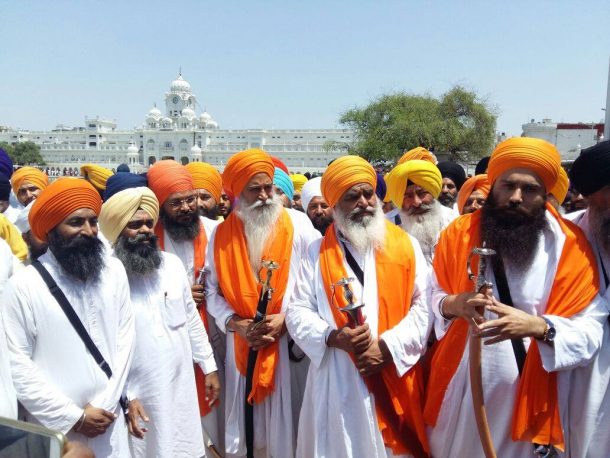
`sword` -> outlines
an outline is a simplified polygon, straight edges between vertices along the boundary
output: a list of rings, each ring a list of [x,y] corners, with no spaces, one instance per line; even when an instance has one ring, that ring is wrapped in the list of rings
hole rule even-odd
[[[472,328],[469,340],[469,369],[474,412],[481,444],[486,458],[496,458],[496,454],[487,419],[483,390],[481,366],[481,347],[482,343],[480,338],[472,334]],[[493,249],[485,248],[485,242],[482,248],[475,247],[470,254],[467,261],[467,269],[469,280],[475,280],[475,276],[471,269],[471,260],[473,256],[479,255],[479,264],[475,284],[475,292],[480,292],[484,288],[493,287],[492,283],[485,280],[485,272],[490,258],[497,253]]]

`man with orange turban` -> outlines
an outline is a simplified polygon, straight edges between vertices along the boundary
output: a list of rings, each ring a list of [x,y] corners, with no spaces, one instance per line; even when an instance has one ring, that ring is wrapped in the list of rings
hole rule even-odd
[[[432,260],[440,232],[458,215],[454,210],[442,205],[438,199],[442,189],[442,177],[438,167],[428,160],[413,159],[399,164],[386,175],[387,195],[396,207],[400,209],[400,226],[408,233],[416,238],[419,242],[428,265],[432,265]]]
[[[11,178],[11,183],[13,192],[22,206],[26,206],[39,195],[41,191],[45,189],[49,184],[47,174],[34,167],[22,167],[14,172]]]
[[[298,432],[297,456],[354,456],[369,457],[404,456],[427,457],[429,453],[422,413],[423,386],[418,362],[426,347],[433,320],[426,298],[428,270],[418,242],[384,217],[380,200],[375,193],[377,177],[374,168],[359,156],[344,156],[334,161],[322,175],[321,192],[333,210],[334,222],[327,230],[323,239],[312,244],[303,263],[295,300],[288,306],[287,329],[311,360]],[[344,308],[358,304],[358,319],[351,323]]]
[[[204,162],[191,162],[185,166],[193,178],[193,182],[197,196],[197,203],[199,215],[214,220],[218,220],[218,205],[220,201],[222,190],[222,179],[220,174],[216,168],[209,164]]]
[[[101,205],[100,195],[88,182],[76,178],[60,178],[42,191],[34,202],[29,215],[31,230],[38,239],[48,242],[48,251],[27,267],[11,278],[4,295],[3,315],[11,363],[11,370],[17,397],[25,409],[28,420],[68,435],[71,440],[82,442],[89,446],[97,456],[129,456],[127,429],[119,403],[131,363],[135,333],[134,320],[129,298],[129,286],[124,267],[119,260],[106,255],[98,234],[97,220]],[[93,342],[88,348],[96,347],[104,361],[97,362],[84,342],[87,337]],[[69,304],[60,305],[50,286],[56,284]],[[71,310],[76,322],[80,322],[83,328],[82,335],[76,331],[64,310]]]
[[[569,187],[569,179],[567,173],[563,167],[560,167],[557,181],[554,187],[549,192],[547,197],[550,203],[560,214],[564,214],[564,209],[562,205],[567,195]]]
[[[562,218],[547,201],[547,194],[555,185],[559,174],[560,156],[554,145],[540,139],[516,137],[497,144],[489,162],[488,177],[492,187],[482,210],[457,218],[441,235],[434,258],[431,299],[438,341],[431,361],[424,416],[428,425],[432,455],[438,457],[452,456],[458,449],[463,456],[484,457],[483,442],[486,450],[495,449],[498,456],[519,457],[531,455],[554,457],[556,452],[564,452],[566,456],[585,456],[584,423],[580,421],[579,409],[588,403],[588,386],[573,381],[576,374],[591,361],[600,348],[603,324],[608,313],[603,300],[598,294],[599,285],[595,257],[582,231]],[[487,269],[479,273],[491,286],[471,280],[467,272],[470,259],[474,272],[481,261],[479,253],[471,257],[473,248],[485,246],[496,252],[487,258]],[[487,424],[491,435],[480,440],[477,425],[483,430]],[[487,421],[477,414],[483,405],[486,410]],[[467,366],[474,364],[471,381]]]
[[[457,202],[458,209],[460,214],[466,214],[474,212],[483,206],[491,187],[488,180],[487,174],[483,174],[479,175],[476,175],[468,179],[463,185],[458,193]]]
[[[425,160],[435,165],[438,163],[436,156],[424,147],[417,147],[405,152],[398,161],[397,165],[413,160]]]
[[[159,220],[154,228],[161,250],[174,254],[181,260],[186,271],[193,298],[199,311],[200,316],[213,343],[218,365],[222,369],[221,363],[224,352],[224,345],[218,335],[217,325],[208,313],[203,282],[205,277],[204,271],[208,242],[214,229],[218,225],[218,221],[200,216],[198,212],[197,199],[193,177],[186,167],[173,160],[160,160],[150,167],[147,174],[149,188],[155,193],[159,203]],[[223,425],[216,405],[210,406],[206,400],[206,382],[204,372],[197,366],[195,370],[200,412],[203,426],[214,444],[221,443]],[[217,192],[209,182],[205,185]]]
[[[207,301],[209,310],[221,330],[226,333],[226,397],[232,401],[226,403],[225,416],[226,420],[225,449],[227,456],[293,457],[296,420],[300,405],[298,397],[292,390],[298,388],[298,381],[292,380],[288,341],[284,321],[286,308],[293,298],[297,274],[309,243],[319,236],[304,213],[284,208],[274,191],[273,178],[275,168],[270,156],[260,149],[251,149],[234,154],[228,161],[222,175],[223,187],[238,201],[229,217],[218,226],[211,238],[207,264],[210,270],[207,280]],[[262,282],[270,281],[272,291],[262,294]]]

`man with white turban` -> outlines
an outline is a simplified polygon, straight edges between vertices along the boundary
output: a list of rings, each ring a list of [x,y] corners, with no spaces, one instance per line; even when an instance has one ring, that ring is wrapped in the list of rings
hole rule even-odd
[[[34,202],[34,200],[20,211],[15,222],[15,225],[19,230],[28,248],[28,258],[24,260],[24,264],[28,264],[37,259],[47,251],[48,245],[46,242],[42,242],[33,235],[29,222],[29,214]]]
[[[321,188],[321,177],[316,177],[306,182],[301,191],[301,201],[305,212],[311,221],[315,229],[316,229],[324,236],[326,229],[333,223],[332,209],[328,204],[322,195]]]
[[[428,160],[413,159],[400,163],[386,175],[387,194],[397,208],[401,208],[400,215],[401,222],[400,226],[419,241],[428,265],[432,264],[434,252],[440,232],[455,218],[456,214],[453,210],[444,206],[437,200],[441,192],[442,186],[442,177],[438,167]]]
[[[133,457],[201,456],[205,453],[192,363],[196,362],[206,375],[206,400],[211,406],[218,397],[220,387],[212,349],[192,296],[183,263],[175,255],[160,250],[154,230],[159,214],[159,205],[154,193],[147,187],[127,188],[115,194],[103,204],[99,219],[100,228],[114,248],[114,254],[125,266],[130,286],[130,297],[135,316],[136,340],[133,360],[126,387],[129,409],[130,444]],[[146,425],[150,420],[151,428]]]
[[[333,209],[334,220],[323,239],[312,243],[302,264],[295,299],[289,306],[286,321],[290,334],[311,359],[299,425],[297,457],[348,457],[379,458],[405,456],[426,457],[428,449],[422,411],[423,384],[418,361],[427,348],[427,340],[434,321],[426,300],[428,269],[417,240],[384,218],[380,200],[375,193],[377,177],[372,166],[359,156],[344,156],[334,161],[323,174],[321,188],[324,198]],[[359,313],[362,321],[353,323],[342,310],[351,303],[363,305]]]

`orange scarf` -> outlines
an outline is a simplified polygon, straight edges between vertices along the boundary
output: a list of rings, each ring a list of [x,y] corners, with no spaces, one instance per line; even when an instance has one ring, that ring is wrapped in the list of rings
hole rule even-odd
[[[214,260],[220,289],[225,299],[239,317],[254,319],[262,286],[257,280],[250,265],[247,244],[242,221],[232,212],[229,216],[216,230],[214,249]],[[280,313],[287,285],[292,251],[293,227],[289,214],[284,209],[274,226],[268,229],[272,237],[264,251],[262,259],[278,262],[280,267],[272,273],[271,286],[274,290],[267,311],[267,315]],[[252,382],[252,389],[248,396],[248,400],[253,403],[259,403],[274,391],[274,378],[279,358],[279,339],[274,343],[258,351]],[[246,377],[249,348],[247,342],[239,333],[235,332],[234,337],[236,366],[242,375]],[[262,270],[261,278],[267,277]]]
[[[386,236],[384,249],[376,251],[375,256],[378,287],[378,335],[395,326],[409,313],[414,288],[415,270],[415,260],[413,248],[409,237],[403,230],[386,221]],[[390,395],[394,410],[401,420],[406,422],[416,434],[423,448],[428,452],[429,448],[426,437],[422,411],[423,394],[421,373],[415,366],[400,378],[393,363],[384,368],[380,373]],[[330,306],[338,329],[348,324],[347,316],[337,308],[348,305],[340,289],[334,295],[331,287],[347,275],[343,260],[344,255],[336,236],[334,224],[327,231],[320,248],[320,269],[328,302]],[[385,445],[389,447],[397,454],[410,453],[409,446],[389,424],[376,400],[376,414],[379,428],[382,433]],[[368,380],[364,379],[370,392],[374,392]]]
[[[564,450],[564,439],[557,398],[557,372],[545,372],[542,364],[538,341],[532,338],[519,383],[512,421],[512,440],[554,445],[558,449]],[[547,204],[547,209],[556,220],[566,238],[545,312],[551,315],[570,317],[586,308],[598,293],[597,263],[584,234],[576,225],[561,218],[553,208]],[[440,287],[450,295],[474,290],[474,283],[468,279],[466,269],[467,259],[473,247],[480,244],[480,211],[460,217],[444,231],[435,252],[433,265]],[[427,424],[435,426],[447,388],[461,361],[468,337],[468,324],[464,319],[454,320],[445,336],[437,343],[431,363],[431,372],[426,394],[424,417]],[[478,259],[474,259],[473,271],[477,270]]]
[[[194,250],[194,281],[196,281],[199,274],[205,263],[205,255],[208,241],[203,223],[200,220],[200,228],[198,236],[193,242]],[[200,416],[204,416],[211,412],[212,408],[205,399],[206,395],[205,391],[205,375],[199,366],[195,364],[195,375]],[[164,236],[164,228],[160,222],[155,227],[154,231],[159,241],[159,246],[161,250],[165,251]],[[205,300],[198,308],[198,312],[206,330],[209,335],[209,327],[207,319],[206,306]]]

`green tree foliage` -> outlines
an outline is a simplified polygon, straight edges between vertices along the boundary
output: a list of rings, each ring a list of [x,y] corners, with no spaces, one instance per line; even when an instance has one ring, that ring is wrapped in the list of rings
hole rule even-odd
[[[19,143],[12,145],[5,142],[0,143],[0,147],[5,150],[15,165],[46,165],[46,164],[40,153],[40,146],[30,141]]]
[[[429,95],[411,95],[403,92],[383,95],[364,107],[357,107],[344,112],[340,119],[341,123],[356,131],[357,142],[347,146],[348,153],[357,154],[373,162],[395,161],[406,150],[421,146],[440,152],[449,153],[453,158],[462,160],[481,157],[490,153],[493,146],[496,121],[496,114],[476,93],[468,91],[458,85],[439,98],[435,98]]]

